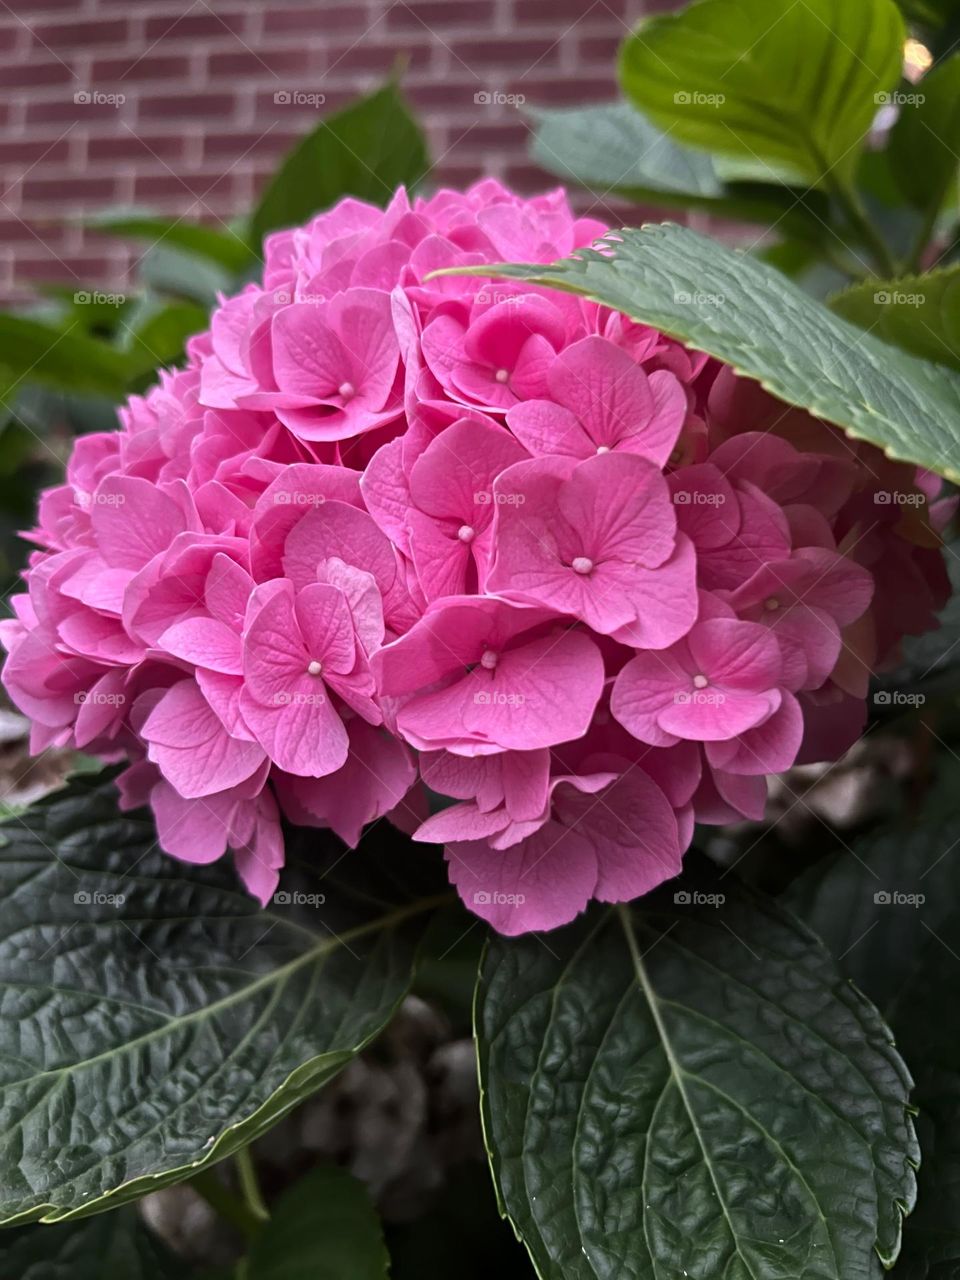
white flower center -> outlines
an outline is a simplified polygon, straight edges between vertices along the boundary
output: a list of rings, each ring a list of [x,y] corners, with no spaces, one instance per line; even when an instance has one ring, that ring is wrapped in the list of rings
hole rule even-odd
[[[508,382],[510,375],[509,370],[500,367],[495,374],[495,380],[502,385]]]
[[[579,556],[573,560],[571,566],[576,573],[583,575],[589,574],[594,569],[594,562],[586,556]]]
[[[764,608],[768,611],[775,611],[779,609],[780,603],[776,597],[770,596],[764,602]]]
[[[599,456],[610,452],[610,447],[605,445],[601,445],[597,447],[596,452]]]
[[[319,676],[322,672],[322,663],[316,660],[311,660],[308,665],[307,669],[307,673],[312,676]]]
[[[349,381],[345,381],[338,387],[338,395],[344,400],[348,400],[354,396],[355,392],[355,386]]]
[[[473,541],[476,535],[476,530],[468,524],[463,524],[458,530],[457,536],[460,541],[467,544]]]
[[[702,689],[706,687],[709,682],[707,677],[702,674],[696,674],[693,679],[693,684],[695,688]]]
[[[480,661],[481,666],[488,670],[492,670],[496,668],[499,656],[495,651],[488,649],[483,652]]]

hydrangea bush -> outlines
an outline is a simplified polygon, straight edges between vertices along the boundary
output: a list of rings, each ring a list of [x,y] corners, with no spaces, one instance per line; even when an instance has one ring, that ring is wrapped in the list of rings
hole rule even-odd
[[[796,763],[836,759],[863,731],[868,676],[896,662],[902,637],[931,629],[949,591],[938,533],[953,506],[933,474],[893,461],[649,327],[587,300],[528,284],[443,272],[505,262],[551,263],[597,241],[607,229],[572,213],[562,189],[524,200],[492,181],[412,201],[401,187],[384,211],[353,198],[266,242],[263,281],[219,302],[208,331],[190,341],[186,365],[125,405],[121,430],[79,438],[62,485],[43,494],[26,586],[4,631],[4,687],[33,723],[33,750],[70,744],[127,766],[119,779],[123,807],[152,806],[162,849],[185,862],[208,863],[231,851],[248,891],[266,903],[285,859],[281,822],[331,828],[351,846],[366,825],[384,817],[420,841],[443,844],[451,880],[468,907],[507,935],[553,928],[573,919],[592,900],[626,902],[677,875],[696,823],[723,824],[764,815],[768,778]]]

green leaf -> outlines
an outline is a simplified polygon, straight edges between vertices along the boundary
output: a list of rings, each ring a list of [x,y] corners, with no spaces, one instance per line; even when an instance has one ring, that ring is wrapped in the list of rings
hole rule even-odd
[[[836,313],[887,343],[932,361],[960,370],[960,265],[953,265],[922,275],[905,276],[891,281],[873,280],[853,286],[829,299],[829,304]]]
[[[252,1246],[247,1263],[247,1280],[346,1280],[386,1280],[390,1262],[383,1240],[380,1221],[365,1187],[346,1170],[334,1167],[322,1167],[311,1172],[286,1192],[272,1209],[270,1219]]]
[[[898,82],[905,30],[894,0],[858,0],[854,3],[819,0],[702,0],[677,13],[654,16],[626,41],[621,50],[620,79],[627,96],[657,124],[691,145],[767,163],[772,177],[794,178],[824,188],[851,180],[862,145],[877,109],[876,95]]]
[[[189,1272],[182,1259],[177,1258],[148,1230],[132,1207],[125,1207],[115,1212],[85,1220],[46,1226],[28,1226],[0,1234],[0,1275],[11,1280],[104,1280],[109,1277],[119,1280],[183,1280]]]
[[[816,220],[804,215],[796,193],[754,184],[725,183],[710,155],[680,145],[630,106],[624,103],[577,108],[540,109],[529,112],[536,125],[530,153],[539,164],[568,182],[574,181],[588,188],[599,200],[615,195],[640,203],[703,209],[722,215],[761,222],[779,222],[782,230],[799,223],[820,227]]]
[[[177,246],[162,241],[151,246],[140,261],[140,274],[145,284],[160,293],[193,301],[207,310],[215,305],[219,294],[234,291],[234,276],[221,265]]]
[[[0,984],[4,1002],[0,1036],[0,1216],[6,1221],[53,1221],[103,1210],[190,1175],[249,1142],[335,1074],[387,1024],[408,988],[425,913],[450,894],[433,894],[436,857],[404,853],[400,881],[397,842],[382,826],[373,835],[391,843],[345,854],[339,843],[315,831],[288,836],[288,866],[280,894],[265,911],[242,890],[228,863],[191,867],[161,853],[147,814],[120,815],[112,784],[82,777],[1,829],[8,840],[0,858]]]
[[[251,249],[242,236],[229,230],[222,231],[178,219],[169,219],[140,214],[107,212],[85,221],[84,226],[96,232],[121,237],[149,240],[151,246],[164,242],[189,251],[197,256],[211,261],[232,272],[241,272],[250,265],[252,258]]]
[[[920,1112],[917,1122],[922,1151],[916,1210],[905,1223],[902,1256],[894,1271],[898,1280],[953,1280],[960,1272],[960,1043],[953,1018],[944,1014],[954,1003],[960,969],[960,820],[956,801],[960,768],[950,757],[918,813],[914,807],[899,821],[859,839],[802,875],[790,888],[788,901],[823,938],[837,957],[841,970],[886,1009],[900,1048],[917,1080],[913,1100]]]
[[[897,1280],[956,1280],[960,1273],[960,1045],[954,1020],[943,1015],[955,1000],[960,962],[960,912],[955,910],[939,923],[936,934],[927,937],[915,976],[903,991],[896,1015],[895,1031],[916,1070],[917,1082],[914,1099],[920,1113],[917,1121],[924,1154],[920,1172],[917,1210],[905,1226],[902,1258],[896,1270]]]
[[[398,185],[414,186],[422,180],[429,166],[424,137],[396,86],[392,82],[320,123],[288,156],[267,189],[251,219],[250,238],[258,253],[264,237],[273,230],[298,224],[347,195],[379,205],[387,204]]]
[[[615,232],[609,255],[586,249],[557,264],[485,266],[482,273],[522,279],[580,294],[621,311],[727,363],[744,376],[758,379],[772,394],[842,427],[849,436],[874,443],[891,457],[922,465],[956,480],[960,478],[960,378],[954,372],[892,348],[835,315],[769,266],[685,228],[663,223]],[[479,274],[479,270],[458,268],[456,273]]]
[[[911,205],[922,210],[938,211],[956,179],[958,160],[956,144],[960,131],[960,56],[955,55],[936,66],[914,87],[908,86],[907,92],[918,98],[917,103],[905,102],[891,131],[887,149],[892,172],[903,198]]]
[[[39,382],[69,391],[102,393],[117,398],[124,396],[131,364],[124,354],[85,334],[76,322],[60,328],[7,313],[0,313],[0,363],[4,380]]]
[[[841,977],[818,940],[792,916],[734,881],[703,870],[623,909],[595,908],[573,926],[540,938],[492,938],[480,973],[476,1011],[484,1128],[502,1204],[545,1280],[658,1280],[683,1276],[811,1280],[873,1280],[878,1256],[889,1265],[899,1247],[902,1211],[913,1204],[918,1151],[907,1111],[908,1075],[876,1010]]]
[[[123,323],[123,347],[150,371],[173,364],[183,356],[185,344],[188,338],[208,328],[208,314],[205,308],[190,302],[167,302],[151,293],[142,299]]]

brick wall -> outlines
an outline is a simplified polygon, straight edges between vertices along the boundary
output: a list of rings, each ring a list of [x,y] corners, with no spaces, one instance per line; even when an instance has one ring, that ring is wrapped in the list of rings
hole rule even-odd
[[[123,286],[137,251],[64,222],[112,206],[136,207],[215,222],[247,209],[284,152],[317,118],[383,79],[399,54],[408,60],[404,86],[427,128],[436,168],[431,180],[461,185],[482,173],[495,174],[528,191],[551,182],[526,159],[527,129],[515,107],[476,95],[522,95],[529,104],[569,104],[613,97],[613,58],[618,43],[641,10],[663,6],[641,0],[216,0],[10,0],[0,6],[0,246],[0,298],[23,297],[36,282]]]

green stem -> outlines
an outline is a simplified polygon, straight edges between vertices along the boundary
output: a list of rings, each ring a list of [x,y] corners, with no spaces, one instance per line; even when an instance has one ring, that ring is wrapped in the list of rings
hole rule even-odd
[[[871,221],[857,191],[850,184],[828,175],[828,181],[831,192],[844,211],[852,229],[858,236],[862,244],[871,251],[875,267],[879,267],[879,274],[887,278],[895,278],[898,273],[897,263],[885,241]]]
[[[246,1203],[238,1197],[222,1182],[214,1169],[206,1169],[199,1172],[190,1180],[189,1184],[222,1218],[236,1228],[248,1240],[252,1240],[259,1232],[262,1223]]]
[[[243,1147],[234,1155],[242,1193],[246,1207],[256,1220],[261,1224],[269,1220],[270,1215],[261,1193],[254,1164],[249,1147]]]

